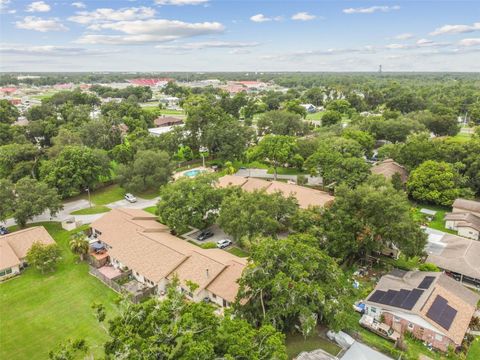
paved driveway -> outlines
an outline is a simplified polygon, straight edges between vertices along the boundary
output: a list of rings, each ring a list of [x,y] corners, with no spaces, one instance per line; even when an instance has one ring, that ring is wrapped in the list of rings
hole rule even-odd
[[[200,234],[201,230],[198,230],[192,233],[188,233],[188,235],[182,235],[183,237],[196,243],[199,244],[209,243],[210,242],[215,243],[220,240],[224,239],[228,239],[233,241],[231,236],[227,235],[223,230],[218,227],[218,225],[214,224],[209,228],[213,231],[214,235],[206,240],[200,241],[195,238]]]

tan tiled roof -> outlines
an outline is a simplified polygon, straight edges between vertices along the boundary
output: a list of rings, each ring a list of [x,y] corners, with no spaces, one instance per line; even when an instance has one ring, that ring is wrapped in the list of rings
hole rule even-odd
[[[392,159],[387,159],[383,161],[376,164],[370,169],[373,174],[377,174],[381,175],[390,180],[395,173],[399,173],[401,177],[402,182],[405,183],[408,178],[408,173],[406,169]]]
[[[240,186],[245,191],[266,190],[266,192],[270,194],[279,191],[285,196],[293,195],[297,200],[301,208],[307,208],[310,206],[318,206],[322,207],[334,200],[334,197],[326,192],[305,187],[293,184],[289,184],[277,181],[270,181],[253,178],[247,178],[239,176],[225,175],[218,180],[218,187],[235,186]]]
[[[464,213],[456,212],[454,213],[450,213],[446,214],[444,220],[449,221],[457,221],[457,227],[469,227],[474,229],[478,231],[480,231],[480,217],[477,216],[471,213]]]
[[[28,251],[35,242],[39,242],[43,244],[51,244],[55,242],[43,226],[36,226],[11,233],[6,235],[0,236],[0,269],[4,269],[19,265],[26,256]]]
[[[202,249],[170,234],[168,227],[156,221],[156,217],[142,210],[114,209],[91,224],[92,228],[101,231],[100,239],[111,247],[108,251],[111,256],[148,279],[156,283],[165,278],[172,279],[175,273],[183,285],[189,280],[199,285],[197,292],[205,288],[230,302],[234,301],[238,288],[237,281],[242,272],[230,271],[231,266],[243,268],[246,266],[246,260],[219,249]]]
[[[408,313],[412,313],[420,316],[440,332],[445,334],[457,344],[461,343],[474,312],[480,296],[446,275],[438,272],[428,272],[412,271],[408,272],[397,272],[395,275],[389,274],[382,277],[375,288],[369,296],[378,290],[386,291],[391,290],[397,291],[402,289],[411,290],[418,287],[426,275],[427,276],[435,277],[428,289],[424,289],[422,294],[414,306],[411,310],[407,310],[393,306],[381,304],[377,305],[387,310],[395,310]],[[457,312],[448,331],[426,316],[426,315],[438,294],[448,301],[448,305],[454,308]],[[367,304],[372,302],[367,300]]]
[[[474,212],[480,212],[480,202],[471,200],[463,199],[460,198],[455,200],[452,206],[454,208],[471,211]]]
[[[223,187],[232,186],[242,186],[247,180],[246,178],[239,176],[230,175],[226,175],[224,176],[219,178],[218,181],[217,186],[223,188]]]

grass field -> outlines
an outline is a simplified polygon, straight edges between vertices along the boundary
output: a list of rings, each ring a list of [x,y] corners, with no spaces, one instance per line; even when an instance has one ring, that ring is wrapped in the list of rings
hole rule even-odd
[[[62,260],[55,272],[43,275],[30,267],[18,277],[0,284],[0,299],[3,306],[0,309],[0,319],[2,331],[0,331],[0,359],[47,359],[49,351],[68,339],[85,339],[96,358],[102,354],[103,343],[107,340],[108,336],[94,317],[91,307],[92,302],[100,302],[104,304],[110,317],[117,312],[115,302],[117,295],[98,280],[88,274],[88,267],[86,263],[77,263],[77,259],[68,248],[70,233],[62,229],[59,223],[42,223],[62,249]]]
[[[232,247],[227,250],[227,251],[232,254],[239,257],[248,257],[249,255],[249,253],[242,249],[238,247]]]
[[[96,205],[89,208],[87,208],[75,211],[70,214],[75,215],[89,215],[102,213],[109,212],[111,209],[106,206],[102,205]]]
[[[323,116],[323,112],[317,112],[315,113],[311,113],[307,114],[306,119],[307,120],[321,120],[322,116]]]
[[[418,211],[423,208],[436,211],[437,212],[434,217],[432,221],[427,222],[428,226],[431,228],[452,234],[456,234],[458,232],[445,228],[445,224],[444,217],[446,213],[451,212],[451,209],[445,207],[433,205],[428,204],[430,205],[415,204],[415,212],[414,216],[419,219],[425,218],[423,217],[425,216]]]
[[[91,192],[91,199],[92,203],[98,206],[106,205],[113,202],[118,201],[123,199],[125,194],[127,191],[118,184],[112,184]],[[152,199],[158,196],[158,189],[157,189],[139,193],[134,193],[135,196],[145,199]],[[79,198],[88,200],[88,194],[84,193],[78,197],[70,199],[71,200],[79,199]]]
[[[337,355],[341,349],[335,344],[321,337],[316,332],[314,335],[310,336],[305,339],[301,334],[296,333],[294,334],[288,334],[286,338],[287,355],[289,359],[293,359],[299,354],[304,351],[312,351],[320,348],[329,353],[333,355]]]
[[[152,206],[150,207],[144,208],[143,210],[150,213],[154,215],[158,215],[156,214],[157,210],[157,206]]]
[[[470,347],[469,351],[467,355],[467,360],[476,360],[480,359],[480,339],[478,336],[472,343]]]

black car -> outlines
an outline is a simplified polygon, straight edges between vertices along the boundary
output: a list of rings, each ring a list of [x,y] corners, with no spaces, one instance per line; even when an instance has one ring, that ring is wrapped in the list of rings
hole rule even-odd
[[[4,235],[8,234],[8,231],[6,227],[2,226],[0,226],[0,235]]]
[[[200,241],[206,240],[207,239],[213,236],[214,234],[211,230],[207,229],[208,230],[204,230],[198,235],[196,239]]]

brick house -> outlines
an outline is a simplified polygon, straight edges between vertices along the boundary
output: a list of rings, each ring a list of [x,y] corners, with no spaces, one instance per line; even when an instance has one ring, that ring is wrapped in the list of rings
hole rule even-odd
[[[460,284],[443,273],[413,271],[407,272],[399,270],[395,270],[381,278],[374,290],[370,293],[365,302],[365,314],[374,317],[377,321],[382,321],[400,333],[410,332],[416,338],[429,344],[433,347],[442,351],[447,351],[449,347],[455,348],[460,346],[467,331],[480,296]]]

